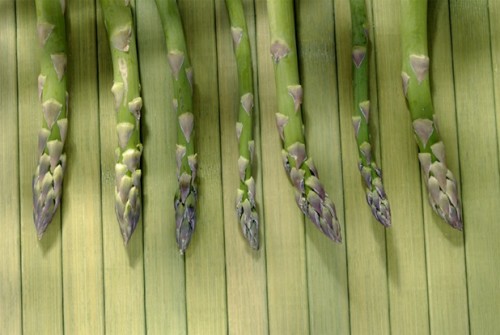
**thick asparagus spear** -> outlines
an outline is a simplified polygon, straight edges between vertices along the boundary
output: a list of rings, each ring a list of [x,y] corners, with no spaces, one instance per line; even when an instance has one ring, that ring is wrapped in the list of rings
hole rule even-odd
[[[461,208],[456,181],[451,171],[447,168],[445,160],[445,147],[439,135],[432,103],[429,76],[429,62],[427,40],[427,0],[401,0],[402,36],[403,61],[402,78],[403,89],[412,118],[415,135],[419,150],[418,155],[427,187],[430,203],[437,214],[454,228],[461,230],[463,226],[462,221]]]
[[[176,220],[176,237],[179,250],[184,253],[189,244],[196,225],[196,209],[197,187],[196,183],[197,163],[197,154],[195,153],[193,101],[192,97],[193,73],[189,60],[187,50],[180,13],[175,0],[155,0],[160,15],[166,39],[167,56],[173,77],[174,95],[172,104],[178,118],[176,158],[177,164],[177,178],[180,186],[175,195],[174,204]]]
[[[278,112],[276,116],[277,125],[283,146],[282,155],[284,167],[295,189],[296,201],[302,211],[326,236],[335,241],[341,242],[340,226],[337,219],[334,205],[325,191],[311,158],[307,156],[304,135],[304,127],[302,121],[301,108],[303,91],[299,81],[298,63],[295,37],[293,0],[267,0],[268,13],[270,25],[271,43],[270,50],[274,63],[276,87],[278,102]]]
[[[242,230],[243,234],[253,249],[259,249],[259,222],[255,199],[255,181],[252,175],[252,165],[255,143],[253,139],[253,114],[254,106],[253,83],[253,71],[250,44],[243,6],[241,0],[226,0],[226,4],[230,21],[238,72],[238,78],[240,102],[238,116],[238,121],[236,124],[236,132],[239,143],[239,148],[240,156],[238,160],[238,164],[240,175],[240,180],[236,204],[237,214]]]
[[[113,65],[114,81],[111,90],[114,96],[114,104],[117,121],[116,129],[119,145],[115,152],[116,156],[115,171],[116,175],[115,196],[115,210],[123,239],[126,245],[138,223],[141,212],[141,176],[140,163],[142,151],[142,145],[140,141],[140,122],[142,103],[140,95],[140,88],[134,25],[129,1],[119,0],[100,0],[109,40]]]
[[[32,181],[34,210],[33,215],[38,237],[40,240],[61,202],[62,184],[66,161],[66,156],[64,152],[64,146],[68,125],[67,115],[68,111],[68,94],[66,90],[66,75],[67,53],[64,11],[65,10],[64,1],[54,0],[36,0],[37,28],[39,41],[42,47],[41,60],[41,73],[38,78],[38,94],[42,106],[43,116],[42,128],[38,135],[38,164]]]
[[[379,222],[386,227],[391,226],[391,217],[390,206],[382,182],[382,176],[381,169],[377,166],[371,150],[372,146],[370,138],[369,127],[370,102],[369,97],[369,80],[368,51],[369,47],[368,38],[368,25],[367,21],[365,0],[350,0],[352,33],[353,84],[354,114],[352,121],[358,146],[359,160],[358,167],[366,186],[366,199],[371,208],[372,213]]]

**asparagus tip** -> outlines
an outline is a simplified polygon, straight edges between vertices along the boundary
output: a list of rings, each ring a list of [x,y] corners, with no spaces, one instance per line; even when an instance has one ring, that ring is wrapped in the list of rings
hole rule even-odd
[[[56,211],[58,206],[56,204],[52,204],[52,206],[47,206],[50,204],[46,202],[41,204],[39,198],[35,196],[34,203],[34,209],[33,213],[34,223],[36,229],[38,241],[42,239],[44,233],[51,222]],[[37,194],[35,189],[33,194]]]
[[[436,213],[448,224],[453,228],[461,231],[463,228],[461,208],[461,204],[457,188],[457,182],[452,172],[448,168],[444,160],[444,147],[440,141],[432,146],[433,153],[437,160],[431,163],[431,154],[427,153],[420,153],[419,156],[422,170],[426,179],[426,184],[428,192],[428,199],[430,204]]]
[[[312,191],[307,198],[302,198],[300,193],[296,192],[296,200],[299,207],[303,212],[320,231],[330,239],[335,242],[340,243],[342,242],[341,229],[336,213],[335,206],[327,194],[320,192],[322,198],[312,190]]]
[[[120,224],[123,241],[125,248],[128,244],[128,243],[137,224],[137,222],[132,222],[134,223],[122,223]],[[126,228],[129,227],[135,227],[131,229]]]
[[[259,238],[258,233],[259,235],[258,226],[258,221],[252,219],[244,222],[242,221],[240,222],[244,237],[248,242],[250,246],[253,250],[259,250],[260,245],[259,240]]]
[[[122,235],[123,239],[123,242],[125,247],[129,246],[128,245],[129,239],[130,241],[130,236],[128,236],[125,234]]]
[[[460,220],[456,220],[458,221],[454,221],[448,222],[452,227],[460,231],[463,231],[463,222]]]
[[[196,226],[195,199],[196,198],[194,189],[191,185],[191,192],[188,196],[183,203],[180,194],[180,190],[176,195],[174,203],[174,206],[176,214],[176,239],[179,251],[182,255],[189,245]]]
[[[252,177],[245,181],[245,186],[237,190],[236,205],[236,215],[240,224],[243,235],[248,242],[251,248],[255,250],[259,250],[259,220],[255,202],[255,183]],[[244,178],[244,170],[243,173],[240,177],[242,181]]]
[[[336,218],[335,217],[335,222],[333,222],[331,226],[329,226],[327,231],[323,230],[324,233],[333,241],[337,243],[342,243],[342,238],[340,225]]]
[[[368,188],[366,191],[366,196],[367,202],[371,209],[371,211],[375,219],[380,223],[386,228],[391,227],[391,212],[389,203],[387,198],[384,193],[377,192],[377,190],[372,191]]]
[[[115,201],[115,209],[116,215],[119,225],[121,234],[125,245],[127,245],[130,239],[138,224],[141,212],[141,207],[140,203],[136,203],[134,208],[131,207],[127,210],[121,212],[121,204]],[[133,201],[136,200],[134,197]]]
[[[450,205],[449,209],[447,213],[444,213],[440,208],[434,207],[439,216],[448,224],[453,228],[458,230],[459,231],[463,231],[463,224],[461,214],[460,204],[459,203],[456,207],[451,204]]]

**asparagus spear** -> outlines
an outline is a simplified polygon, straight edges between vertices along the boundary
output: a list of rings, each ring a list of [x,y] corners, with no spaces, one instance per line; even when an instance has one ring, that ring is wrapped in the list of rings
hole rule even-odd
[[[379,222],[386,227],[391,226],[391,217],[390,206],[382,182],[382,176],[381,169],[377,166],[371,151],[372,146],[368,127],[370,107],[369,92],[368,45],[368,29],[365,0],[350,0],[352,31],[353,82],[354,114],[352,121],[358,146],[359,162],[358,167],[366,186],[366,199],[371,208],[372,213]]]
[[[189,61],[180,13],[175,0],[155,0],[160,15],[166,39],[167,56],[173,77],[174,91],[174,96],[172,104],[178,118],[176,155],[177,167],[177,176],[179,187],[175,195],[174,203],[176,222],[176,237],[179,250],[183,254],[189,244],[196,225],[196,209],[197,187],[196,183],[197,163],[197,156],[195,152],[194,133],[194,122],[192,90],[193,72]]]
[[[429,66],[430,60],[428,55],[427,36],[427,0],[401,0],[403,65],[402,74],[402,82],[403,90],[411,114],[415,136],[419,150],[418,156],[427,187],[430,203],[436,213],[452,227],[460,230],[463,228],[460,201],[458,193],[456,180],[451,171],[447,168],[445,160],[445,148],[438,131],[432,102],[429,77]]]
[[[66,75],[67,53],[64,12],[65,8],[64,1],[54,0],[36,0],[37,26],[38,36],[42,49],[40,61],[41,65],[41,72],[38,78],[38,95],[42,106],[43,116],[42,128],[38,135],[38,164],[32,181],[34,210],[33,211],[34,221],[38,236],[40,240],[61,202],[61,198],[63,178],[66,162],[66,156],[64,152],[64,146],[68,125],[67,115],[68,111],[68,94],[66,90]]]
[[[140,163],[142,151],[142,145],[140,141],[140,122],[142,103],[140,95],[140,87],[134,26],[129,1],[125,0],[100,0],[109,40],[113,66],[114,80],[111,90],[114,96],[114,105],[117,123],[116,128],[119,145],[115,151],[116,157],[115,171],[116,175],[115,196],[115,210],[124,242],[127,244],[138,223],[141,212],[141,176]]]
[[[254,108],[253,81],[253,73],[250,44],[243,6],[241,0],[226,0],[226,4],[229,16],[234,47],[234,52],[236,57],[238,72],[238,78],[240,102],[238,116],[238,121],[236,124],[236,132],[239,143],[239,148],[240,156],[238,160],[238,164],[240,175],[240,180],[236,203],[237,214],[243,234],[252,248],[257,250],[259,247],[259,222],[255,199],[255,181],[252,175],[252,165],[255,143],[252,136],[253,124],[252,116]]]
[[[276,87],[278,99],[278,112],[276,116],[278,130],[281,137],[283,146],[282,155],[284,167],[295,189],[296,202],[302,211],[326,236],[335,241],[341,242],[340,226],[337,219],[334,205],[325,191],[323,186],[318,177],[317,171],[311,158],[307,156],[301,110],[303,91],[299,81],[298,63],[295,37],[293,0],[267,0],[268,13],[270,25],[271,43],[270,50],[274,63]]]

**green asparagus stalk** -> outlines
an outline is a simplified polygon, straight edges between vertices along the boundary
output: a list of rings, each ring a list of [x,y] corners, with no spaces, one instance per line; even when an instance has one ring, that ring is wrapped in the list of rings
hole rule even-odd
[[[413,128],[419,151],[418,155],[428,192],[430,203],[436,213],[452,227],[460,230],[463,228],[460,201],[458,193],[456,180],[451,171],[447,168],[445,160],[445,148],[438,131],[432,102],[429,75],[429,66],[430,60],[428,55],[427,36],[427,0],[401,0],[402,42],[403,55],[402,82],[403,90],[410,112],[413,124]]]
[[[356,140],[358,146],[359,162],[358,167],[365,184],[366,198],[367,202],[371,208],[372,214],[380,223],[386,227],[391,226],[391,215],[390,206],[383,186],[381,169],[378,167],[372,154],[372,145],[370,137],[369,128],[370,101],[369,98],[369,80],[368,51],[369,47],[368,34],[368,25],[367,21],[365,0],[350,0],[352,31],[353,84],[354,114],[352,119]]]
[[[116,156],[115,172],[116,176],[115,195],[115,210],[124,242],[127,244],[138,223],[141,212],[141,174],[140,163],[142,151],[142,145],[140,141],[140,121],[142,105],[142,99],[140,95],[140,87],[135,36],[135,32],[130,4],[128,0],[100,0],[109,40],[113,66],[114,79],[111,91],[114,96],[114,105],[117,123],[116,128],[118,139],[118,146],[115,152]]]
[[[197,155],[195,151],[194,135],[193,92],[193,73],[188,56],[180,13],[175,0],[155,0],[160,16],[165,34],[167,50],[167,56],[173,77],[174,95],[172,106],[178,117],[176,157],[179,188],[175,194],[174,203],[176,222],[176,237],[179,250],[183,254],[188,246],[195,229],[196,221],[196,209],[197,187],[196,183],[197,165]]]
[[[252,166],[255,143],[252,136],[253,126],[254,94],[253,89],[253,71],[250,44],[243,6],[241,0],[226,0],[226,4],[229,16],[233,41],[234,51],[236,57],[238,72],[238,81],[240,101],[238,116],[238,121],[236,124],[236,132],[239,143],[239,150],[240,156],[238,160],[238,164],[240,176],[239,188],[237,192],[236,208],[237,214],[243,234],[252,248],[257,250],[259,247],[259,222],[255,199],[255,181],[252,174]]]
[[[68,111],[68,96],[66,85],[67,50],[64,13],[65,9],[64,1],[54,0],[36,0],[37,25],[38,37],[42,50],[40,59],[41,67],[41,72],[38,78],[38,95],[42,106],[43,116],[42,128],[38,135],[38,164],[32,181],[34,210],[33,215],[38,237],[40,240],[61,202],[62,186],[66,162],[66,156],[64,148],[68,125],[67,115]]]
[[[330,199],[318,177],[317,171],[312,160],[307,154],[304,136],[304,126],[302,121],[301,108],[303,92],[302,87],[299,82],[298,61],[296,48],[293,0],[267,0],[268,13],[270,25],[271,43],[270,50],[274,64],[276,87],[278,102],[278,112],[276,116],[278,130],[281,137],[283,146],[282,155],[284,167],[292,184],[295,188],[295,196],[297,204],[302,211],[326,236],[335,241],[340,242],[341,238],[340,228],[333,203]]]

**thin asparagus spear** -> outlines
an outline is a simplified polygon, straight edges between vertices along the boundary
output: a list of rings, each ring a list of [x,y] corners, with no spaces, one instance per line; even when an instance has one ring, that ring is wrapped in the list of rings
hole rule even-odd
[[[129,1],[119,0],[100,0],[109,40],[113,65],[114,81],[111,90],[114,96],[114,107],[116,112],[117,122],[116,130],[119,145],[115,152],[116,156],[115,171],[116,175],[115,196],[115,210],[124,242],[127,244],[138,223],[141,212],[141,176],[140,163],[142,151],[142,145],[140,141],[140,122],[142,103],[140,95],[140,87],[134,26]]]
[[[282,155],[284,167],[295,189],[296,201],[302,211],[326,236],[335,241],[341,242],[340,226],[337,219],[334,205],[325,191],[318,177],[317,171],[311,158],[307,156],[304,135],[304,126],[302,122],[301,108],[303,92],[299,80],[298,63],[295,37],[293,0],[267,0],[268,13],[270,25],[271,43],[270,50],[274,63],[276,87],[278,102],[278,112],[276,116],[278,130],[281,137],[283,146]]]
[[[33,211],[34,221],[38,236],[40,240],[61,202],[62,186],[66,162],[66,156],[64,148],[68,125],[67,115],[68,111],[68,94],[66,90],[66,75],[67,51],[64,13],[65,9],[64,1],[54,0],[36,0],[37,26],[38,36],[42,49],[40,61],[41,65],[41,72],[38,78],[38,94],[42,106],[43,116],[42,128],[38,135],[38,164],[32,181],[34,210]]]
[[[370,102],[369,97],[369,80],[368,51],[369,47],[368,42],[368,25],[367,21],[365,0],[350,0],[352,33],[353,84],[354,114],[352,121],[358,146],[359,160],[358,167],[366,186],[365,190],[367,203],[370,205],[373,216],[383,225],[388,228],[391,224],[391,217],[390,206],[382,182],[382,172],[378,167],[372,154],[372,146],[370,138],[369,127]]]
[[[402,36],[403,61],[402,78],[403,91],[405,95],[412,118],[415,135],[419,150],[418,156],[425,179],[429,197],[429,201],[435,212],[452,227],[460,230],[463,228],[460,201],[457,189],[457,183],[451,171],[447,168],[445,160],[445,147],[439,135],[432,103],[429,76],[429,62],[427,40],[427,0],[401,0]]]
[[[176,220],[176,237],[179,250],[183,254],[188,246],[195,229],[196,221],[196,209],[197,187],[196,183],[197,163],[197,154],[195,153],[193,101],[192,97],[193,73],[189,60],[187,50],[180,13],[175,0],[155,0],[160,15],[166,39],[167,55],[173,77],[174,95],[172,104],[178,118],[176,158],[177,164],[177,178],[180,186],[175,195],[174,204]]]
[[[238,116],[238,121],[236,124],[236,132],[239,143],[239,149],[240,155],[238,162],[240,176],[240,180],[236,204],[237,214],[243,234],[252,248],[257,250],[259,247],[259,222],[255,199],[255,181],[252,175],[252,165],[255,143],[252,136],[253,128],[254,93],[253,90],[253,73],[250,44],[243,6],[241,0],[226,0],[226,4],[229,16],[234,47],[234,52],[236,57],[238,72],[238,78],[240,102]]]

